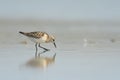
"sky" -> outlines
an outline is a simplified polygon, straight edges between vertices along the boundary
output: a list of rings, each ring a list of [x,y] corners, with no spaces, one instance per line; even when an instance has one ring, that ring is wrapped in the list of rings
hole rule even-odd
[[[40,19],[52,19],[69,20],[86,20],[91,19],[108,20],[120,20],[120,0],[0,0],[0,18],[21,19],[27,18]]]

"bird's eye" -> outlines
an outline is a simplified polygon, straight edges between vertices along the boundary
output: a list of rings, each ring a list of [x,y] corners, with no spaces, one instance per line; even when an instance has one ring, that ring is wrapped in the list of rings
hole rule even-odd
[[[55,41],[55,39],[52,40]]]

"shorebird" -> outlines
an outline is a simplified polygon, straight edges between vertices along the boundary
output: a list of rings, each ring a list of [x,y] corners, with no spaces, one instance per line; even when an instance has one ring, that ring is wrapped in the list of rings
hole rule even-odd
[[[26,36],[32,41],[35,43],[36,53],[37,56],[38,47],[37,49],[38,46],[46,51],[49,51],[49,49],[45,48],[40,45],[42,43],[50,43],[50,42],[54,44],[54,45],[56,49],[55,38],[51,35],[50,35],[45,32],[35,31],[37,32],[22,32],[20,31],[18,32]]]

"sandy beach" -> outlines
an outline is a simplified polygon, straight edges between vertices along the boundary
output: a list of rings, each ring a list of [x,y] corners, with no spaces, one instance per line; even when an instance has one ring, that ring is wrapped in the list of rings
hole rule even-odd
[[[120,0],[0,0],[0,80],[120,80]],[[46,32],[51,35],[54,35],[57,47],[56,49],[52,43],[46,44],[40,44],[44,47],[51,50],[45,52],[40,47],[38,50],[37,57],[35,54],[35,43],[31,42],[28,38],[23,35],[19,34],[19,31],[25,32],[29,32],[38,31]]]
[[[15,25],[1,25],[0,28],[0,52],[1,50],[0,57],[0,75],[1,75],[0,79],[3,80],[81,80],[119,80],[120,78],[119,76],[120,72],[120,38],[119,33],[120,29],[119,26],[109,26],[108,30],[108,26],[104,26],[100,27],[96,26],[89,26],[91,27],[85,26],[70,26],[68,29],[68,26],[61,26],[57,27],[52,25],[53,26],[46,26],[34,25],[36,26],[30,25],[23,25],[17,24]],[[51,49],[51,51],[46,52],[42,54],[36,59],[35,58],[35,50],[34,43],[33,43],[27,38],[19,34],[18,31],[45,31],[56,36],[56,42],[57,46],[56,50],[52,44],[41,44],[44,46]],[[40,49],[39,49],[39,53],[40,53],[44,50]]]

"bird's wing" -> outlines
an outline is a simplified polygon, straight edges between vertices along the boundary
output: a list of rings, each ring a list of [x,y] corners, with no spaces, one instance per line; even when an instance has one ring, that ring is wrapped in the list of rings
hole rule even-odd
[[[25,34],[27,35],[25,36],[36,38],[42,38],[40,37],[44,36],[45,33],[43,32],[30,32]]]

